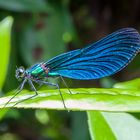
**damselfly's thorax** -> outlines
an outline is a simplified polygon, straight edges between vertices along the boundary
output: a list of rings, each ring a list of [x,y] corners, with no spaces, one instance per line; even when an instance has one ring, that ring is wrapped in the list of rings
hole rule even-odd
[[[34,65],[25,71],[29,74],[27,75],[31,75],[29,76],[34,79],[38,79],[46,77],[48,77],[48,74],[50,70],[44,63],[38,63],[40,64],[36,64]]]

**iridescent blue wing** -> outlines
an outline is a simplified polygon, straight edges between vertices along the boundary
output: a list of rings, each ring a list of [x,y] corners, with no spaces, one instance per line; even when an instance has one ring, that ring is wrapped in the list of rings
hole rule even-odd
[[[92,79],[96,79],[111,75],[119,71],[125,67],[134,57],[138,52],[140,49],[140,36],[138,32],[135,29],[131,28],[123,28],[111,34],[95,43],[92,44],[85,48],[72,51],[59,55],[49,60],[49,61],[43,64],[47,65],[45,66],[50,68],[50,74],[54,74],[59,75],[70,78],[77,79],[85,80]]]

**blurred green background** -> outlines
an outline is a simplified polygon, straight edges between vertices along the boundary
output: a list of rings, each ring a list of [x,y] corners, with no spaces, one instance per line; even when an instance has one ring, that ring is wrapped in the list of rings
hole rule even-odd
[[[11,48],[8,70],[5,82],[2,89],[1,96],[16,88],[19,84],[15,77],[15,72],[16,66],[23,66],[27,68],[34,64],[43,60],[47,60],[61,53],[84,47],[89,44],[98,40],[112,32],[123,27],[133,27],[140,31],[140,1],[136,0],[130,1],[120,0],[116,1],[106,0],[78,0],[74,1],[66,0],[10,0],[0,0],[0,20],[2,20],[9,15],[13,17],[14,21],[12,29]],[[75,112],[43,110],[36,110],[12,109],[7,112],[5,117],[0,119],[0,140],[90,140],[90,138],[88,130],[86,113],[82,112]],[[140,56],[139,54],[129,66],[120,72],[109,78],[106,78],[99,80],[81,81],[77,80],[65,79],[69,87],[75,88],[80,87],[111,87],[116,82],[129,80],[140,76]],[[58,79],[52,82],[59,82],[60,87],[64,87]]]

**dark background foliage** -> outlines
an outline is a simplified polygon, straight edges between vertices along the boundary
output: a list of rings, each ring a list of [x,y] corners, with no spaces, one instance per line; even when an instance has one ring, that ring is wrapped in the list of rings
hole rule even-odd
[[[109,0],[78,0],[74,1],[66,0],[58,0],[60,1],[52,0],[7,0],[9,1],[0,0],[0,19],[2,19],[9,15],[13,16],[14,22],[12,32],[12,46],[10,58],[10,62],[7,77],[3,89],[3,93],[5,93],[16,88],[19,84],[15,78],[15,71],[16,67],[21,65],[26,68],[38,62],[47,60],[61,53],[83,47],[102,38],[112,32],[123,27],[133,27],[140,31],[140,0],[119,0],[115,1]],[[5,140],[57,140],[61,139],[66,140],[72,139],[73,140],[86,140],[90,139],[86,120],[87,120],[85,112],[50,111],[52,110],[24,110],[22,109],[18,110],[10,109],[5,118],[0,121],[0,139]],[[120,72],[109,78],[106,78],[99,80],[82,81],[76,80],[66,79],[67,84],[71,87],[75,88],[80,87],[111,87],[112,84],[117,81],[123,81],[135,78],[140,76],[140,64],[139,66],[140,55],[138,55],[132,63],[126,68]],[[62,88],[63,86],[62,81],[50,79],[50,81],[59,82]]]

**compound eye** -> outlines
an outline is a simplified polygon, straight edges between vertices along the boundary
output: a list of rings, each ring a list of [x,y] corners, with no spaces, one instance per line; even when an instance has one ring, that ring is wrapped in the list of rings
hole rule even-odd
[[[25,75],[25,69],[22,67],[18,68],[16,71],[16,75],[15,75],[17,79],[23,78]]]
[[[24,67],[20,67],[18,70],[19,75],[20,74],[24,74],[25,72],[25,71]]]
[[[25,71],[24,67],[20,66],[22,67],[19,67],[19,69],[22,73],[23,72]]]
[[[24,71],[21,67],[19,70],[19,73],[24,73]]]

